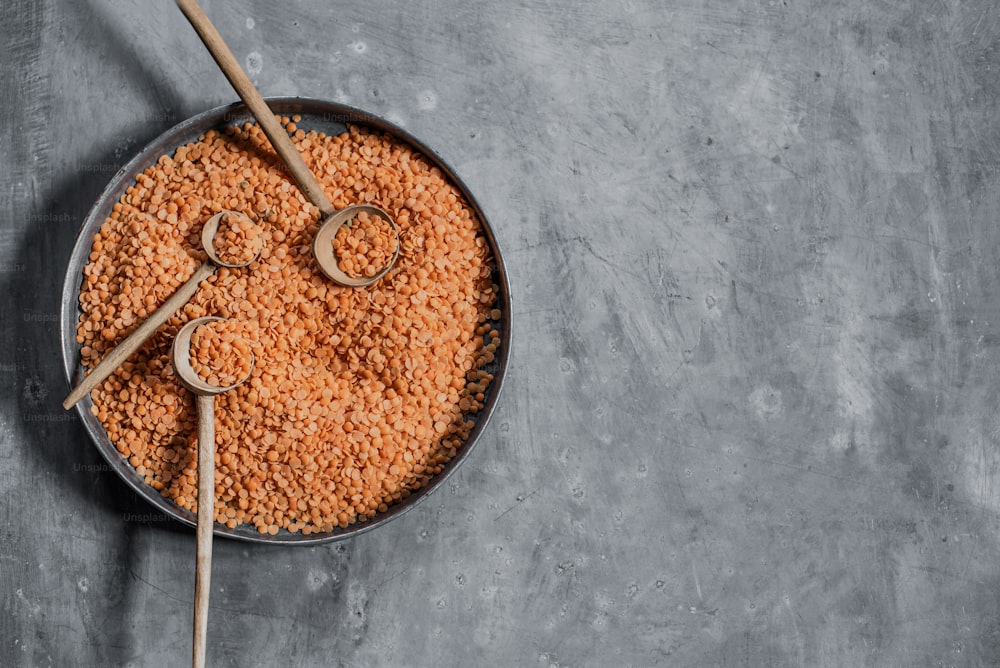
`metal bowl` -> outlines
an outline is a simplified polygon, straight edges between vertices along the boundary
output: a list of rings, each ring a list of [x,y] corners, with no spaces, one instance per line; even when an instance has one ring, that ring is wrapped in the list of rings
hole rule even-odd
[[[510,348],[511,329],[508,279],[495,236],[475,198],[458,176],[442,159],[413,136],[395,125],[357,109],[336,103],[302,98],[271,98],[266,101],[274,113],[287,116],[301,115],[298,127],[334,135],[343,133],[349,124],[384,132],[412,146],[443,172],[461,192],[481,222],[495,261],[493,281],[499,288],[497,307],[503,315],[494,325],[500,334],[500,347],[494,361],[485,369],[495,376],[487,391],[483,409],[473,417],[475,423],[467,441],[445,468],[422,488],[370,519],[328,533],[304,535],[283,530],[276,535],[262,535],[252,526],[242,525],[232,529],[217,523],[214,532],[217,536],[258,543],[300,545],[312,545],[344,539],[376,528],[408,511],[436,489],[468,458],[482,435],[496,406],[505,375]],[[209,110],[180,123],[149,144],[114,176],[86,217],[72,251],[63,288],[61,319],[62,355],[69,385],[74,386],[83,376],[80,347],[76,340],[76,328],[80,317],[79,298],[83,275],[94,237],[120,197],[140,173],[154,164],[161,155],[169,154],[208,131],[254,121],[253,117],[242,102]],[[75,406],[88,434],[107,463],[136,493],[161,512],[191,527],[196,526],[196,515],[179,507],[148,485],[113,445],[99,421],[91,413],[92,401],[88,395]]]

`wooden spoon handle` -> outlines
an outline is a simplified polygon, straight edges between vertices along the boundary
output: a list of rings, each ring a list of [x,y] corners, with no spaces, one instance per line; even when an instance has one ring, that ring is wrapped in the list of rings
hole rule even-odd
[[[261,128],[307,198],[320,209],[324,217],[331,215],[335,210],[285,131],[245,73],[219,33],[195,0],[177,0],[177,4],[192,25],[228,80],[254,116]]]
[[[198,453],[197,476],[198,484],[197,507],[197,529],[196,574],[194,604],[193,650],[193,668],[205,667],[208,614],[210,592],[215,491],[214,458],[215,440],[214,395],[197,395],[198,431]]]
[[[107,354],[102,360],[71,392],[62,404],[65,409],[69,409],[90,393],[93,389],[110,375],[151,336],[165,322],[184,304],[195,294],[201,281],[211,275],[215,269],[215,265],[207,262],[200,266],[190,278],[131,334]]]

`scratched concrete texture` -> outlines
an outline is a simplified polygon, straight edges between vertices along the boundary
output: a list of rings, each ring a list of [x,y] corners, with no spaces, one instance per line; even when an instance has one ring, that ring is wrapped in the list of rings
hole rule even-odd
[[[456,0],[354,3],[205,0],[204,6],[265,95],[299,95],[345,102],[397,122],[436,150],[468,183],[495,229],[511,277],[514,333],[511,367],[500,406],[476,451],[445,487],[401,519],[349,541],[314,548],[267,548],[217,540],[209,633],[211,666],[987,666],[1000,664],[1000,266],[995,260],[1000,239],[1000,9],[991,0],[676,0],[463,2]],[[190,653],[194,534],[153,512],[106,468],[75,416],[58,407],[68,388],[58,356],[59,293],[76,230],[113,172],[159,133],[195,113],[236,98],[174,3],[131,0],[5,2],[0,10],[0,367],[7,378],[0,389],[0,666],[184,666]]]

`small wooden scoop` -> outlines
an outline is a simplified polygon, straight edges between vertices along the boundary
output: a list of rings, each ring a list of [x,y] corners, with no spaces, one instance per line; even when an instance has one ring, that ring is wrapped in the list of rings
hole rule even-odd
[[[196,395],[198,419],[197,506],[197,544],[193,639],[193,667],[203,668],[205,663],[208,610],[210,590],[215,491],[215,431],[214,396],[236,388],[250,377],[250,373],[235,384],[223,387],[215,386],[201,379],[191,364],[191,336],[198,327],[210,321],[225,319],[217,317],[203,317],[188,322],[177,334],[171,347],[171,360],[174,371],[181,383]],[[250,372],[254,367],[251,359]]]

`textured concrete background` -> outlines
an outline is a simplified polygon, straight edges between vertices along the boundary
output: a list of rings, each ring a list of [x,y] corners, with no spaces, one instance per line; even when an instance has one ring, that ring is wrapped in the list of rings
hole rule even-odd
[[[327,547],[270,549],[216,541],[209,657],[211,666],[980,666],[1000,664],[1000,417],[997,407],[1000,360],[1000,120],[1000,11],[992,0],[695,0],[582,3],[571,0],[362,2],[206,0],[204,6],[266,95],[300,95],[348,102],[399,123],[439,152],[464,177],[496,229],[511,275],[516,327],[510,382],[484,442],[446,487],[408,515],[372,533]],[[151,139],[183,118],[236,97],[171,1],[4,2],[0,19],[0,366],[9,380],[0,389],[0,666],[183,666],[189,655],[194,537],[147,508],[108,471],[75,418],[57,406],[67,390],[58,359],[57,314],[65,267],[79,223],[113,172]]]

